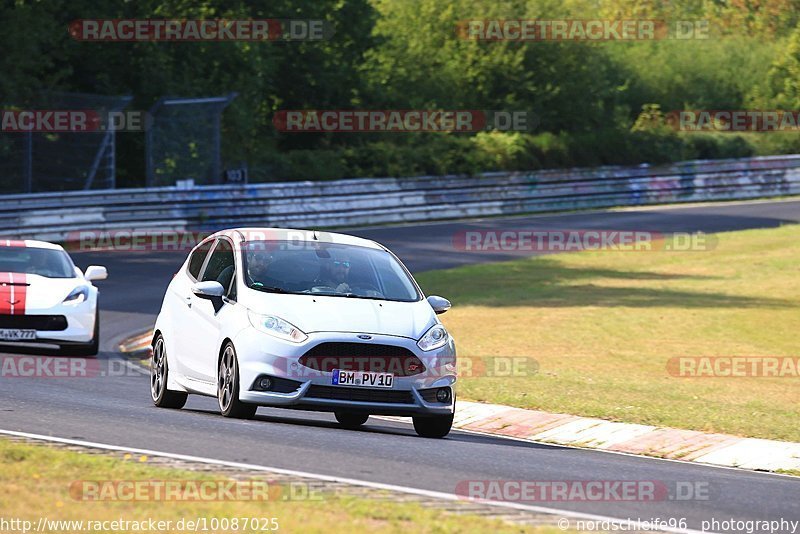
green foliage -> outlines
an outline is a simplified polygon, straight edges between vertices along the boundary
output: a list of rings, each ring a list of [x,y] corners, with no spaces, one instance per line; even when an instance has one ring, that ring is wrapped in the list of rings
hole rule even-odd
[[[223,160],[248,163],[254,180],[332,179],[345,177],[444,174],[608,164],[629,164],[798,151],[800,142],[786,135],[679,134],[663,124],[663,113],[683,109],[800,108],[800,31],[797,27],[800,0],[761,2],[721,2],[713,0],[683,0],[663,5],[643,0],[562,0],[275,0],[265,4],[238,0],[140,0],[19,0],[0,3],[4,31],[0,36],[0,106],[34,105],[42,91],[55,90],[134,96],[133,109],[147,109],[160,95],[195,96],[239,93],[224,117]],[[332,39],[321,42],[264,43],[238,42],[155,43],[79,42],[68,37],[67,23],[80,18],[323,18],[336,28]],[[278,109],[472,109],[534,112],[539,119],[536,131],[444,134],[284,134],[276,131],[271,120]],[[681,17],[708,20],[713,27],[712,38],[705,40],[641,42],[484,42],[459,38],[458,22],[473,19],[641,18],[674,20]],[[144,136],[122,134],[118,147],[119,183],[126,185],[142,185]]]
[[[642,110],[630,130],[636,132],[653,131],[662,131],[668,128],[664,115],[659,104],[646,104],[642,106]]]

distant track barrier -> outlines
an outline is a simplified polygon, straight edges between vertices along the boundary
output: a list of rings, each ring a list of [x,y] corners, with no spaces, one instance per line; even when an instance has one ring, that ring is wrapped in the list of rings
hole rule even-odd
[[[701,160],[658,166],[609,167],[488,173],[477,176],[458,176],[337,180],[324,182],[294,182],[238,185],[99,190],[0,196],[0,236],[63,241],[69,234],[83,230],[209,230],[237,226],[263,226],[312,228],[429,221],[459,218],[672,203],[765,198],[800,194],[800,155],[705,161]]]

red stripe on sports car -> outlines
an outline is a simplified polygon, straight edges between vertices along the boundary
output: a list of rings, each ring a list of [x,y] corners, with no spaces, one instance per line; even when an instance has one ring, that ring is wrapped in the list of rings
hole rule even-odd
[[[13,279],[13,273],[0,273],[0,314],[8,315],[11,314],[12,290],[13,286],[9,284]]]
[[[14,290],[14,298],[17,300],[11,304],[12,312],[13,315],[24,315],[26,311],[26,304],[28,284],[27,281],[27,275],[23,273],[12,273],[12,287]]]
[[[24,315],[26,310],[27,290],[28,286],[27,279],[27,275],[23,273],[0,273],[0,314],[13,315]]]
[[[26,245],[25,241],[21,240],[0,239],[0,246],[17,247],[26,247]]]

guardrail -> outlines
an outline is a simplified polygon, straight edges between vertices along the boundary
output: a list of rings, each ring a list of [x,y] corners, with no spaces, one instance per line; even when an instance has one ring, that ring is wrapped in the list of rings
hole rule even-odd
[[[438,220],[465,217],[508,215],[552,211],[683,202],[763,198],[800,194],[800,155],[710,161],[699,160],[659,166],[606,167],[507,173],[488,173],[473,177],[459,176],[339,180],[326,182],[296,182],[225,186],[198,186],[187,189],[174,187],[50,193],[0,196],[0,236],[63,241],[73,232],[84,230],[211,230],[230,226],[327,227]]]

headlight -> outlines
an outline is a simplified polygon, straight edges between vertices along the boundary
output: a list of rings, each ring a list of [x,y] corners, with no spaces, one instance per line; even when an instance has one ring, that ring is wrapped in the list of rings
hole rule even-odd
[[[89,292],[88,288],[84,287],[77,287],[64,299],[63,304],[76,305],[88,300],[89,296]]]
[[[441,347],[447,344],[449,337],[448,333],[444,326],[440,324],[436,324],[427,331],[418,342],[417,345],[424,351],[430,351]]]
[[[250,322],[253,327],[260,331],[291,342],[299,343],[307,340],[307,335],[299,329],[290,323],[276,316],[258,314],[248,310],[248,317]]]

